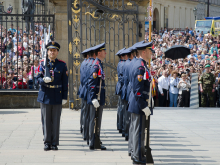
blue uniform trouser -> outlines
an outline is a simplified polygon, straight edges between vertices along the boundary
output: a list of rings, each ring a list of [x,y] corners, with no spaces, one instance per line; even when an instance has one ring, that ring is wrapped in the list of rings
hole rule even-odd
[[[128,132],[129,128],[127,125],[128,122],[127,122],[129,119],[128,113],[130,113],[125,109],[127,109],[128,103],[126,100],[123,100],[123,133],[126,133],[124,134],[128,136]]]
[[[90,114],[90,105],[86,103],[84,113],[84,121],[83,119],[84,123],[83,134],[84,140],[85,138],[88,142],[89,140],[89,128]]]
[[[119,96],[118,99],[118,103],[117,116],[117,130],[122,129],[122,125],[120,125],[120,114],[122,107],[122,103],[121,96]]]
[[[122,100],[120,96],[121,102],[121,107],[119,113],[119,129],[122,129],[124,133],[124,119],[125,109],[126,105],[125,104],[125,100]]]
[[[40,103],[41,109],[43,123],[42,121],[43,128],[44,138],[44,144],[57,145],[59,145],[59,139],[60,121],[62,106],[62,104],[54,105]]]
[[[95,141],[94,136],[95,120],[94,121],[95,117],[96,109],[94,106],[95,105],[90,105],[90,112],[89,127],[89,146],[92,147],[94,146],[94,139]],[[99,109],[98,120],[96,122],[99,132],[96,132],[96,134],[99,138],[100,137],[101,125],[102,116],[103,110],[103,106],[100,106]]]
[[[81,99],[81,108],[80,121],[80,129],[83,130],[84,124],[84,113],[87,102],[83,99]]]
[[[145,115],[141,115],[133,113],[131,113],[130,133],[129,142],[131,141],[132,143],[132,147],[131,145],[130,151],[133,157],[137,160],[141,161],[145,161],[146,160],[145,155],[145,148],[144,144],[145,140],[145,127],[146,117]],[[132,149],[133,152],[131,152]]]

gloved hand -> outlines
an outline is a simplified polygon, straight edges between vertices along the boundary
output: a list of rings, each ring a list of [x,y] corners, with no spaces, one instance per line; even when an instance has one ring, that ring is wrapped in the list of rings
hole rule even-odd
[[[68,101],[63,99],[62,101],[62,105],[66,104],[67,102]]]
[[[152,97],[152,108],[154,108],[154,99]]]
[[[93,99],[92,102],[95,108],[98,108],[100,105],[97,99]]]
[[[44,77],[43,80],[46,84],[47,83],[51,82],[51,78],[47,77]]]
[[[141,110],[145,113],[146,117],[147,119],[148,117],[151,113],[150,109],[148,108],[150,107],[147,107]]]

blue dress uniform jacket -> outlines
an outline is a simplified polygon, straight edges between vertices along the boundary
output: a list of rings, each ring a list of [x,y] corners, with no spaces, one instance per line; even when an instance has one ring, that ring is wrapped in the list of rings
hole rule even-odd
[[[88,80],[88,93],[89,99],[87,101],[88,104],[93,105],[92,102],[93,99],[99,99],[97,98],[100,88],[100,81],[102,81],[101,86],[100,100],[100,104],[102,107],[105,103],[105,73],[104,73],[102,64],[100,59],[96,58],[96,59],[93,63],[90,69],[90,72]]]
[[[122,64],[123,60],[120,59],[118,64],[117,67],[118,81],[116,85],[116,89],[115,94],[118,95],[119,95],[121,87],[121,84],[119,80],[120,78],[120,67],[121,69],[120,65]]]
[[[85,67],[85,74],[84,85],[85,83],[84,88],[84,100],[88,100],[89,99],[88,96],[88,91],[89,93],[88,88],[88,81],[90,70],[90,69],[92,65],[95,60],[92,56],[91,59],[90,57]]]
[[[117,67],[118,77],[118,81],[116,85],[116,95],[122,95],[122,88],[124,83],[123,72],[123,65],[124,67],[125,60],[120,60]]]
[[[84,85],[85,71],[84,71],[86,63],[87,63],[87,59],[83,59],[85,60],[81,63],[80,72],[80,85],[77,95],[79,95],[80,98],[84,98],[83,92],[80,91],[82,90]]]
[[[41,61],[39,68],[39,72],[37,76],[38,84],[39,82],[40,87],[38,95],[37,101],[44,104],[48,104],[53,105],[62,104],[62,99],[63,99],[67,100],[68,88],[68,75],[67,66],[65,62],[57,59],[53,60],[55,61],[51,61],[50,60],[49,65],[51,76],[52,82],[48,83],[45,83],[43,80],[45,67],[43,61]]]
[[[133,74],[131,74],[132,89],[131,94],[129,100],[129,104],[128,111],[132,113],[139,114],[144,114],[142,110],[148,106],[149,92],[150,87],[151,77],[146,65],[146,61],[142,59],[137,59],[137,60],[134,64],[134,66],[132,70]]]
[[[128,79],[129,77],[129,83],[127,87],[127,95],[126,100],[129,101],[129,99],[132,87],[131,84],[131,77],[132,75],[130,74],[134,73],[132,71],[134,64],[137,60],[139,58],[134,57],[129,64],[129,68],[128,72],[129,76]]]
[[[128,101],[126,98],[128,98],[127,95],[127,89],[129,82],[129,70],[131,66],[130,65],[131,59],[129,59],[125,61],[123,68],[123,75],[124,79],[122,80],[124,80],[124,84],[122,88],[122,95],[123,93],[122,98],[122,99]]]

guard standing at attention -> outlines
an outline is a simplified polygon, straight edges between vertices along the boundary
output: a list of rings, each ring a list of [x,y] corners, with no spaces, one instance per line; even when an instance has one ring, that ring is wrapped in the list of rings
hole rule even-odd
[[[118,81],[116,85],[116,89],[115,94],[119,96],[118,98],[118,102],[117,115],[117,131],[118,129],[120,134],[122,130],[119,125],[120,121],[120,114],[122,107],[121,93],[122,87],[122,83],[121,85],[122,80],[121,80],[122,78],[120,74],[121,67],[122,61],[123,63],[123,58],[120,54],[122,51],[126,49],[127,48],[124,48],[120,50],[116,53],[116,56],[120,57],[119,58],[119,62],[117,66]]]
[[[127,112],[126,108],[127,110],[128,101],[126,100],[127,92],[127,87],[129,82],[128,77],[126,74],[127,66],[126,66],[131,60],[129,59],[131,54],[131,50],[132,49],[128,48],[126,49],[120,53],[123,57],[124,55],[124,59],[125,61],[123,67],[123,81],[124,81],[123,83],[121,99],[122,99],[122,112],[123,116],[122,120],[123,118],[122,126],[123,124],[122,129],[123,127],[122,132],[122,137],[126,137],[125,138],[125,140],[128,140],[128,134],[127,132],[127,137],[124,136],[126,135],[126,117],[129,117],[127,116]]]
[[[49,42],[46,46],[47,51],[48,55],[48,63],[46,63],[47,66],[44,65],[44,61],[42,60],[39,67],[39,72],[37,78],[40,87],[38,95],[37,101],[40,102],[41,108],[41,112],[43,117],[43,121],[42,124],[44,123],[43,127],[44,131],[44,149],[45,151],[50,150],[58,150],[59,140],[60,118],[61,116],[62,104],[65,104],[67,101],[68,87],[68,75],[67,66],[65,62],[57,59],[58,53],[59,53],[60,45],[56,42]],[[52,77],[46,77],[44,76],[46,67],[48,67],[50,71],[50,76]]]
[[[122,99],[126,100],[124,101],[126,106],[125,107],[124,114],[125,112],[124,119],[124,126],[125,140],[128,141],[129,137],[130,118],[130,112],[127,111],[128,100],[130,92],[130,90],[128,90],[129,78],[129,73],[131,66],[130,67],[131,60],[132,60],[134,56],[133,51],[133,46],[129,48],[128,47],[127,54],[128,58],[125,63],[124,66],[124,85],[122,89],[125,94],[123,98]]]
[[[129,99],[129,105],[128,110],[131,114],[131,119],[129,136],[129,140],[131,137],[132,141],[132,147],[131,160],[132,158],[134,164],[146,164],[145,149],[144,140],[145,142],[145,122],[148,117],[151,113],[148,103],[150,87],[151,77],[150,73],[147,67],[147,63],[145,63],[151,59],[152,51],[152,44],[151,42],[149,43],[140,43],[140,44],[136,46],[138,51],[139,57],[134,64],[132,68],[131,77],[131,82],[132,90]]]
[[[104,43],[94,47],[93,49],[95,52],[96,58],[92,65],[89,73],[88,82],[88,91],[89,89],[87,102],[90,106],[90,112],[89,133],[89,146],[90,150],[93,150],[97,148],[94,146],[99,146],[99,149],[104,150],[106,150],[106,147],[102,146],[100,141],[100,137],[101,123],[102,117],[103,107],[105,103],[105,73],[104,73],[102,61],[105,59],[106,55],[105,43]]]
[[[87,142],[87,145],[89,145],[89,130],[90,114],[90,105],[88,103],[89,99],[90,101],[89,92],[88,81],[90,70],[92,65],[95,60],[96,56],[93,49],[95,47],[91,47],[93,48],[90,48],[89,54],[89,58],[88,62],[85,67],[85,73],[84,71],[85,77],[85,86],[84,95],[84,99],[86,102],[85,112],[84,121],[85,130],[84,133],[84,140],[88,141]]]
[[[202,107],[206,107],[207,105],[206,106],[207,102],[207,98],[209,101],[210,107],[215,107],[214,100],[215,84],[215,78],[214,74],[211,73],[210,68],[210,64],[206,64],[205,69],[205,73],[202,74],[199,80],[200,87],[201,93],[201,105]]]
[[[84,129],[85,128],[84,123],[85,110],[86,106],[86,100],[84,100],[84,91],[85,87],[84,89],[85,83],[85,66],[88,62],[89,54],[90,49],[88,49],[84,50],[81,54],[83,55],[84,59],[85,60],[81,63],[80,70],[80,85],[79,89],[78,94],[81,99],[81,107],[80,122],[80,131],[81,133],[85,132]]]

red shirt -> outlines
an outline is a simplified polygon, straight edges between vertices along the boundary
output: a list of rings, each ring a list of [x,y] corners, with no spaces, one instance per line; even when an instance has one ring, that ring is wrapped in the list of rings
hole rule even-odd
[[[18,48],[19,56],[23,56],[23,50],[25,50],[25,48],[23,47],[19,47],[18,45]]]

